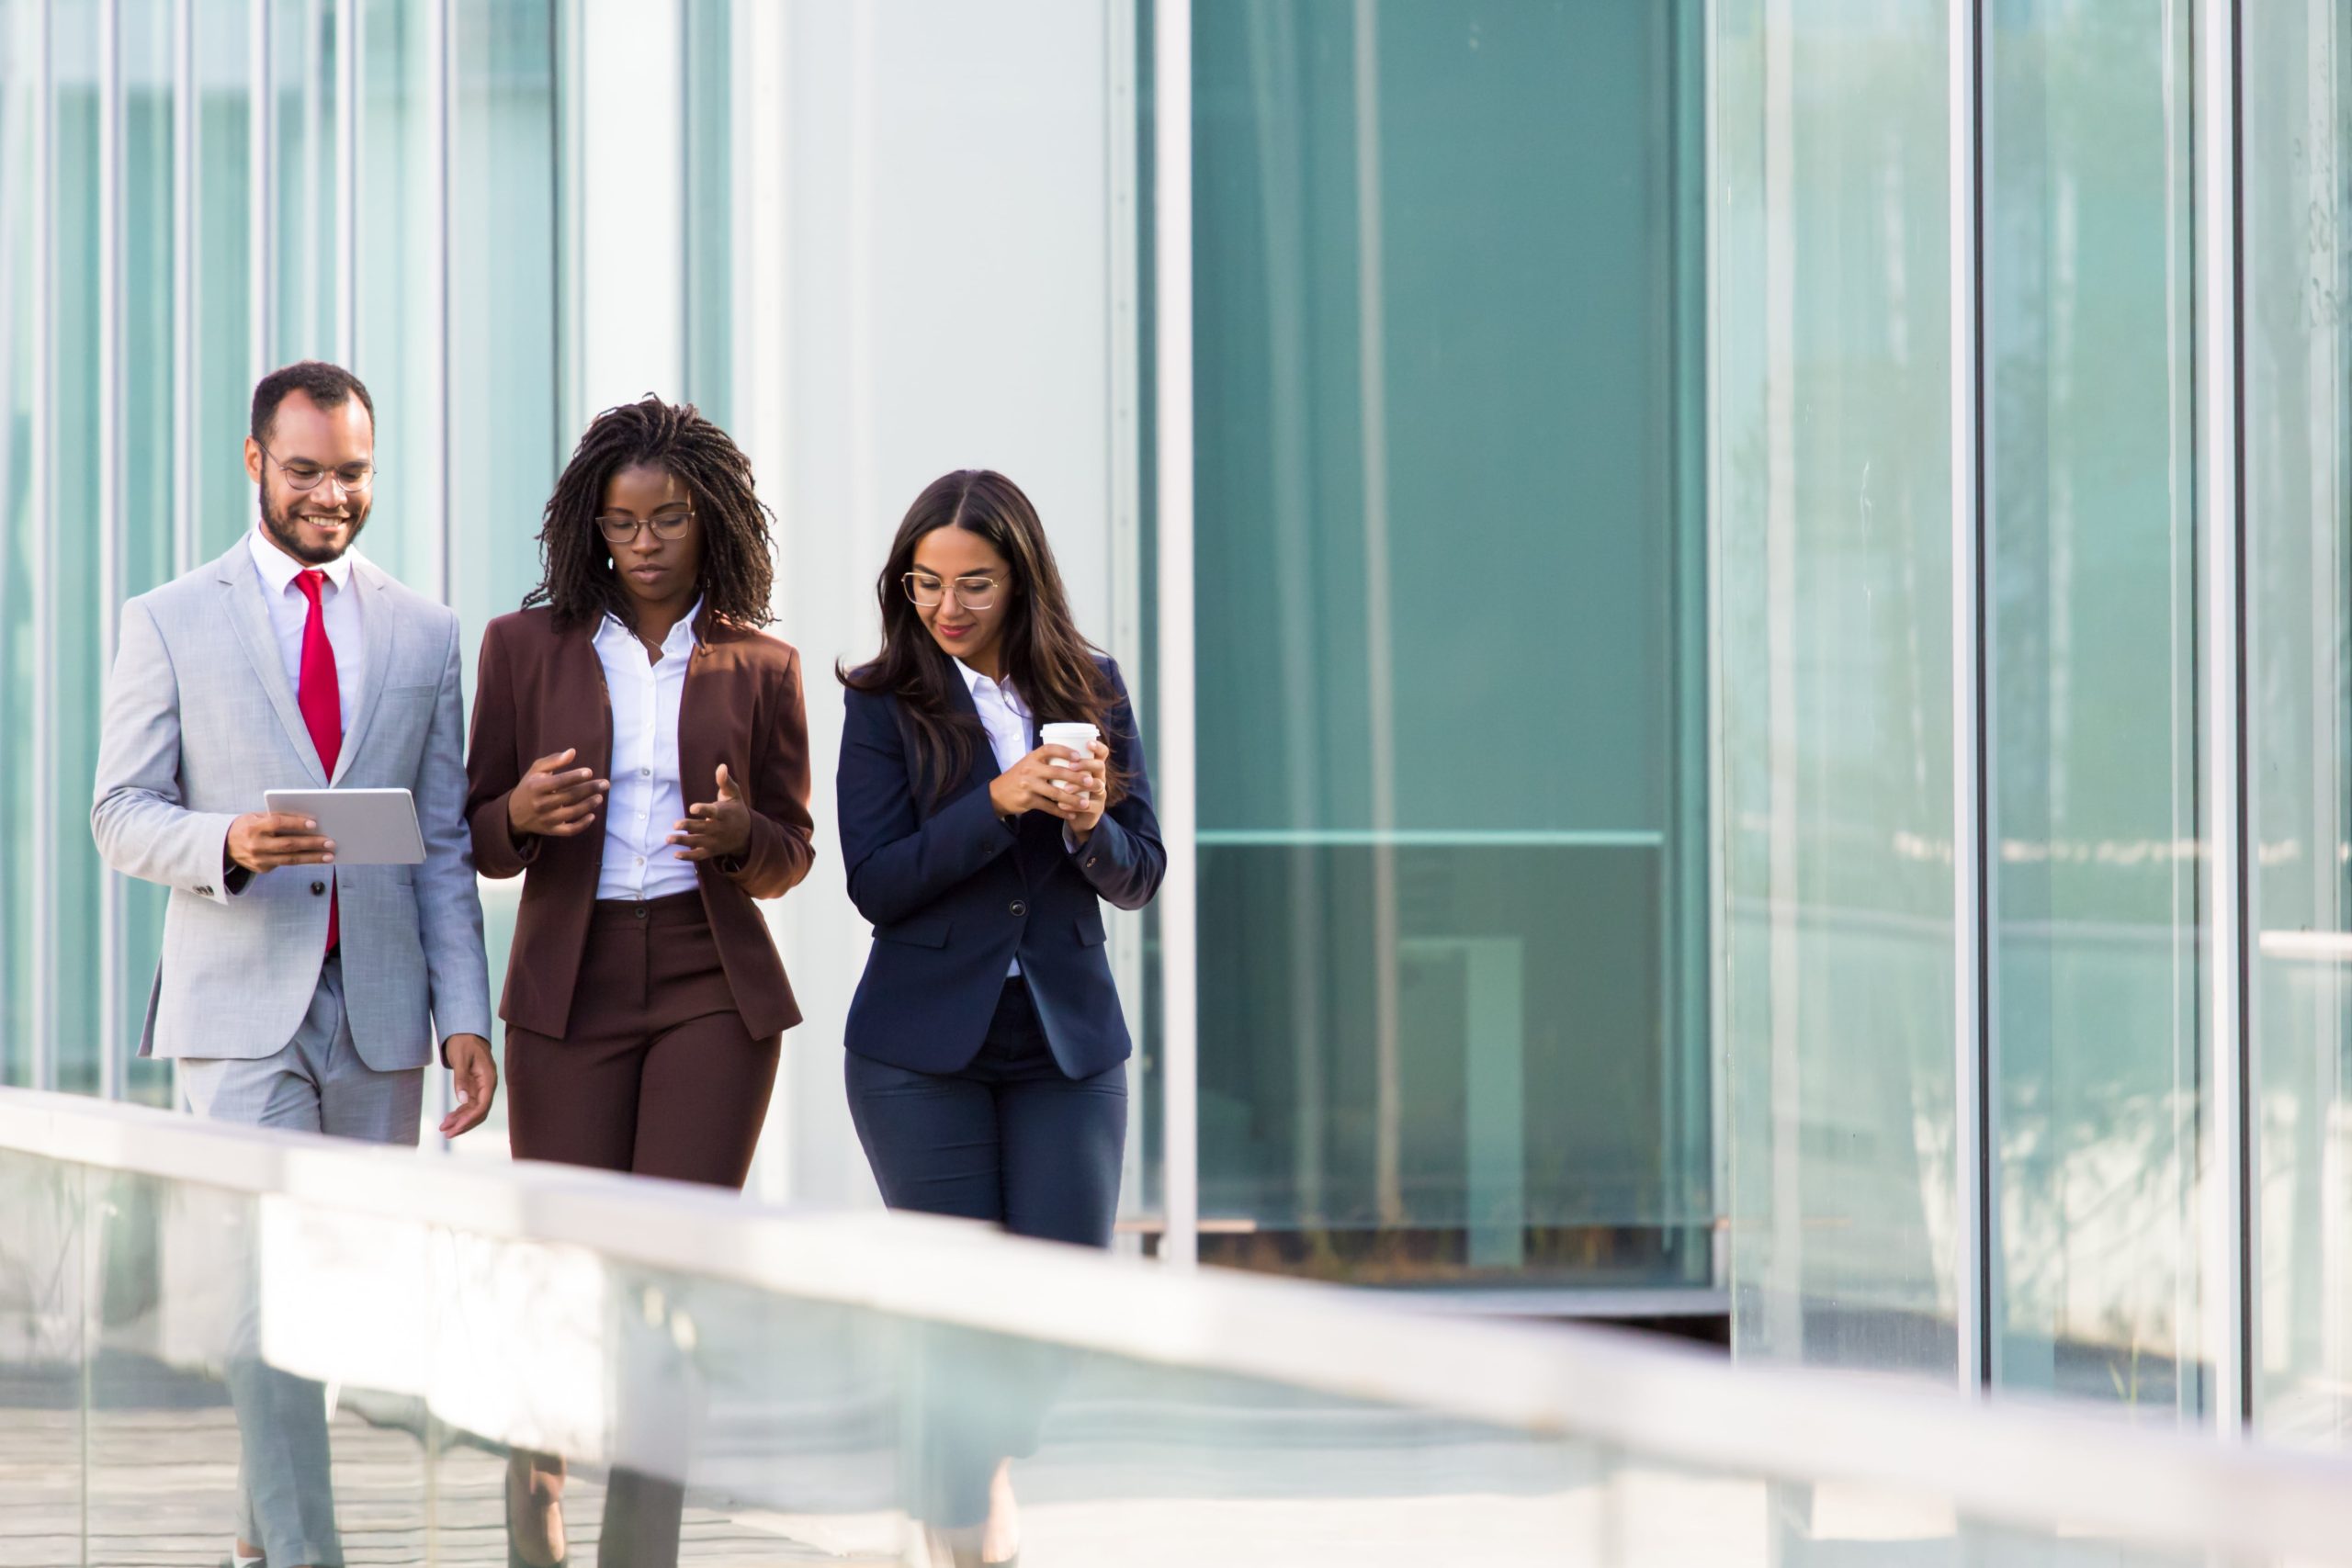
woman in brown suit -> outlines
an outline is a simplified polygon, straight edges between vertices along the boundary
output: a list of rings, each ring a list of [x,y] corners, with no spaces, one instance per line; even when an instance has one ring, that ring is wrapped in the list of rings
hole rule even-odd
[[[801,669],[795,649],[766,634],[772,574],[766,518],[743,453],[698,412],[650,398],[601,413],[583,435],[543,513],[544,579],[519,611],[492,621],[482,640],[469,758],[469,809],[477,869],[489,877],[526,876],[503,993],[511,1150],[514,1156],[740,1188],[748,1175],[777,1068],[781,1033],[800,1017],[756,899],[778,897],[803,880],[814,858]],[[601,1562],[673,1562],[682,1495],[677,1486],[616,1471],[607,1497]],[[563,1562],[560,1460],[517,1453],[508,1472],[511,1561],[537,1567]]]

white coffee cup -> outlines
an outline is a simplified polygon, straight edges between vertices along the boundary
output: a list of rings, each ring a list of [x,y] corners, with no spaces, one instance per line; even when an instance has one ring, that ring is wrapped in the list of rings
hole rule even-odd
[[[1095,725],[1080,722],[1059,722],[1044,725],[1040,730],[1041,744],[1065,747],[1082,757],[1091,756],[1091,747],[1100,733]]]
[[[1065,747],[1082,757],[1091,757],[1091,748],[1099,734],[1097,727],[1090,723],[1079,722],[1058,722],[1045,725],[1039,729],[1041,744]],[[1074,764],[1056,759],[1052,765],[1066,769],[1073,768]]]

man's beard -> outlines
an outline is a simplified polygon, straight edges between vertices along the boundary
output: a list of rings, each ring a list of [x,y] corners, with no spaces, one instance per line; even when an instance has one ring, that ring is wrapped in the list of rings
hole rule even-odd
[[[321,550],[304,544],[291,512],[295,502],[289,501],[284,508],[272,510],[266,490],[260,498],[261,521],[269,536],[289,555],[311,566],[324,566],[340,558],[354,545],[367,520],[369,503],[356,503],[347,494],[343,509],[347,524],[339,545]]]

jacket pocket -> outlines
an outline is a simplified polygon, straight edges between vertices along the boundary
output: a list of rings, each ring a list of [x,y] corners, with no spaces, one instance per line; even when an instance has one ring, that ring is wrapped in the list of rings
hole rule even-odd
[[[1076,921],[1076,935],[1078,942],[1081,947],[1101,946],[1106,942],[1105,929],[1098,910],[1079,916]]]
[[[944,949],[947,944],[952,924],[944,919],[914,919],[876,928],[875,936],[879,940],[934,949]]]

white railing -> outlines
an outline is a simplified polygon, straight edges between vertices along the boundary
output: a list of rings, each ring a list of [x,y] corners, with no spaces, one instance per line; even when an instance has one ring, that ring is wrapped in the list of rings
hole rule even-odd
[[[441,1227],[501,1242],[578,1247],[606,1258],[810,1300],[1028,1337],[1158,1364],[1228,1374],[1609,1447],[1645,1463],[1800,1484],[1847,1484],[1948,1502],[1958,1516],[1999,1525],[2263,1558],[2352,1562],[2352,1461],[2140,1427],[2078,1411],[2013,1401],[1972,1405],[1939,1389],[1730,1363],[1711,1352],[1587,1325],[1526,1325],[1434,1317],[1362,1292],[1218,1271],[1182,1271],[922,1217],[773,1209],[707,1189],[548,1166],[468,1159],[212,1124],[151,1110],[33,1091],[0,1090],[0,1152],[288,1201],[301,1209]]]

